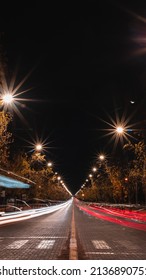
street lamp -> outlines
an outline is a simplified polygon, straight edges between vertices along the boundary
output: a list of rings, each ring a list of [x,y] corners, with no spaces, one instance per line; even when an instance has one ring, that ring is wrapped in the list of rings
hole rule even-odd
[[[97,170],[96,166],[95,168],[94,166],[92,169],[93,172],[96,172]]]
[[[102,161],[106,160],[105,159],[105,155],[104,154],[100,154],[99,156],[99,160]]]
[[[116,132],[119,136],[122,135],[123,135],[124,131],[124,127],[122,126],[117,126],[116,128]]]
[[[2,97],[2,102],[5,106],[5,104],[8,105],[12,103],[14,99],[14,98],[12,94],[8,92],[8,93],[3,94]]]
[[[58,183],[58,188],[59,186],[59,185],[61,178],[60,176],[57,177]]]
[[[36,143],[35,150],[39,152],[43,149],[41,148],[43,148],[41,143],[38,143],[37,145]]]
[[[50,167],[52,167],[52,162],[48,162],[47,166]]]
[[[93,175],[91,174],[89,174],[89,176],[91,183],[91,188],[93,185]]]

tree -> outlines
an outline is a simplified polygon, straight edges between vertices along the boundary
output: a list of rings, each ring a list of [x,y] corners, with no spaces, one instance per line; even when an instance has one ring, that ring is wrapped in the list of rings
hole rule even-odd
[[[129,185],[130,199],[133,202],[138,202],[138,199],[140,202],[144,202],[145,185],[145,170],[146,154],[144,141],[140,141],[136,143],[132,143],[130,142],[122,147],[129,153],[128,158],[128,164],[127,173]],[[135,193],[135,197],[131,194]]]
[[[11,144],[13,140],[12,137],[12,133],[8,131],[8,126],[10,122],[12,119],[11,115],[8,115],[10,114],[3,112],[5,111],[0,111],[0,167],[5,168],[9,167],[8,166],[8,163],[10,151],[10,144]]]

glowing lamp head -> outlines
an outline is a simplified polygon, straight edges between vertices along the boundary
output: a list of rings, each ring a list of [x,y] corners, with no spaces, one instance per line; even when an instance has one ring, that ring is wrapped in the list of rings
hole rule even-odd
[[[37,144],[36,147],[36,151],[41,151],[42,149],[42,144]]]
[[[124,130],[125,129],[121,126],[118,126],[116,129],[117,134],[123,134]]]
[[[52,166],[52,162],[48,162],[47,166],[48,164],[48,167],[50,167]]]
[[[100,155],[99,158],[101,161],[105,159],[105,156],[104,155]]]
[[[13,102],[13,98],[12,94],[8,93],[6,94],[4,94],[2,98],[4,104],[8,104],[7,105],[12,103]]]
[[[94,171],[92,172],[94,172],[98,171],[97,170],[96,166],[95,168],[94,166],[92,170]]]

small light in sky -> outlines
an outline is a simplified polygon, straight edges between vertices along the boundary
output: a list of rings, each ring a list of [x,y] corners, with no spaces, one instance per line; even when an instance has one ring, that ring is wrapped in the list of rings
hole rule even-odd
[[[133,100],[131,100],[130,103],[133,104],[136,102]]]

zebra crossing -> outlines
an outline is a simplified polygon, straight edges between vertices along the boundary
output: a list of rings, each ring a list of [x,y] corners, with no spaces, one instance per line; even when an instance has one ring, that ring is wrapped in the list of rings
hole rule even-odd
[[[35,236],[30,236],[32,237],[23,237],[23,239],[18,237],[14,237],[4,238],[0,237],[1,246],[4,246],[6,250],[7,249],[19,249],[25,246],[29,245],[29,243],[30,241],[34,243],[35,243],[35,248],[38,249],[52,249],[56,242],[60,239],[66,239],[66,237],[52,236],[48,237],[40,236],[39,237]],[[109,243],[104,240],[91,240],[91,244],[94,250],[101,253],[110,253],[111,250],[112,252],[112,246],[108,244]],[[124,246],[128,249],[141,249],[137,247],[139,246],[133,246],[133,244],[128,241],[128,244],[126,241],[120,240],[118,242],[118,245]],[[12,240],[15,239],[14,241]]]
[[[32,241],[35,245],[34,248],[37,249],[52,249],[55,244],[57,240],[62,239],[66,239],[66,237],[47,237],[42,236],[44,237],[39,236],[39,237],[32,236],[32,237],[23,238],[23,239],[17,237],[1,238],[0,236],[0,242],[2,242],[1,244],[1,248],[4,247],[6,251],[7,249],[10,250],[14,249],[16,250],[20,249],[25,245],[29,247],[29,241],[32,245]],[[13,241],[11,240],[16,239]]]
[[[14,249],[18,250],[24,246],[29,246],[29,242],[30,240],[34,242],[35,242],[35,248],[38,249],[52,249],[56,242],[56,240],[61,239],[66,237],[39,237],[31,236],[33,237],[22,238],[24,239],[19,238],[19,239],[15,237],[11,237],[4,239],[6,238],[0,238],[0,243],[1,241],[4,247],[5,245],[5,249],[11,250]],[[94,248],[95,249],[99,249],[103,250],[106,249],[111,249],[111,247],[103,240],[92,240],[91,242]],[[11,240],[10,244],[6,245],[6,239],[8,243]],[[12,240],[15,239],[14,241]]]
[[[93,246],[92,247],[93,250],[89,251],[86,251],[86,255],[90,256],[90,255],[94,256],[103,255],[128,255],[137,255],[141,256],[145,254],[146,252],[142,252],[140,246],[134,244],[128,240],[117,240],[110,242],[110,246],[107,241],[101,240],[93,240],[91,241]]]

